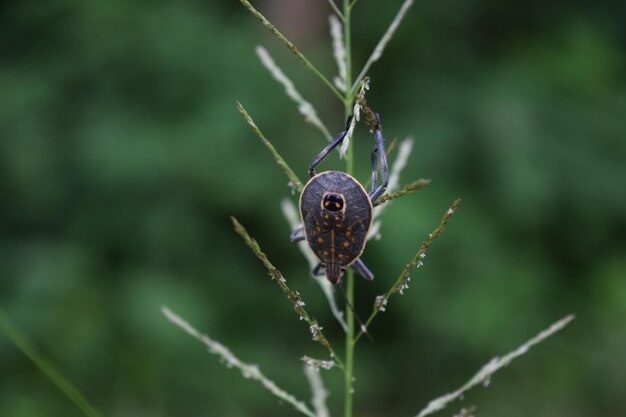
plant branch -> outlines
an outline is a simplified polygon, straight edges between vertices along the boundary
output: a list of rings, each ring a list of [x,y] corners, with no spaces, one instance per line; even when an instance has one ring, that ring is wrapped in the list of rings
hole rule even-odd
[[[351,88],[352,91],[356,91],[359,82],[367,73],[372,64],[378,60],[382,55],[386,46],[391,39],[404,17],[413,3],[413,0],[405,0],[394,19],[368,59],[362,70],[360,72]]]
[[[335,3],[334,0],[328,0],[328,2],[335,13],[340,19],[343,19],[343,16],[341,12]]]
[[[432,243],[443,231],[445,227],[460,206],[460,198],[453,202],[451,206],[444,215],[439,225],[423,242],[413,259],[405,266],[392,287],[383,295],[377,296],[373,310],[366,322],[365,327],[367,328],[379,312],[385,310],[388,300],[392,295],[398,292],[402,295],[404,290],[408,288],[408,282],[410,279],[410,274],[415,267],[420,268],[423,264],[426,253]],[[356,336],[355,344],[363,334],[363,330]]]
[[[302,300],[299,293],[290,289],[286,284],[286,280],[280,271],[273,265],[262,251],[256,240],[251,237],[243,226],[238,222],[236,218],[231,217],[236,233],[240,235],[255,255],[264,265],[267,269],[271,278],[275,281],[281,290],[293,304],[294,309],[301,319],[308,323],[312,335],[312,339],[327,348],[331,356],[339,368],[344,369],[343,363],[335,352],[330,343],[324,335],[321,327],[316,320],[312,319],[303,307],[305,304]]]
[[[290,41],[262,14],[251,5],[249,1],[245,0],[240,0],[240,3],[268,29],[272,33],[292,51],[316,76],[322,80],[341,101],[345,101],[342,95],[328,79],[304,56],[296,46]]]
[[[399,198],[405,195],[424,188],[431,183],[431,179],[419,179],[409,184],[399,191],[386,194],[382,196],[374,203],[374,207],[379,206],[385,203],[394,199]]]
[[[276,163],[286,174],[290,181],[289,185],[297,192],[301,192],[304,187],[294,172],[276,150],[269,140],[265,137],[249,115],[241,103],[237,101],[237,109],[256,135],[260,138],[265,146],[273,156]]]
[[[525,354],[532,347],[540,343],[558,331],[562,329],[576,317],[573,315],[569,315],[556,322],[516,349],[501,357],[495,357],[481,368],[468,382],[456,390],[431,401],[416,417],[424,417],[445,408],[448,404],[462,397],[470,389],[480,384],[488,385],[492,376],[495,372],[508,365],[516,358]]]
[[[100,417],[95,409],[83,396],[68,379],[61,374],[51,363],[42,356],[24,334],[15,327],[12,324],[2,311],[0,311],[0,329],[19,350],[82,412],[86,417]]]
[[[352,82],[351,28],[351,19],[350,0],[343,0],[343,27],[344,31],[343,36],[345,56],[345,68],[346,74],[345,78],[344,115],[346,118],[351,114],[353,114],[352,124],[344,140],[340,153],[345,156],[346,166],[346,171],[349,175],[353,175],[353,147],[349,146],[349,137],[354,129],[354,124],[358,118],[359,103],[353,103],[354,99],[351,86]],[[355,333],[354,322],[354,311],[350,308],[346,308],[346,321],[348,329],[345,335],[345,364],[344,377],[344,417],[352,417],[353,403],[353,391],[354,351],[355,347],[354,340]],[[349,267],[345,277],[345,290],[346,304],[354,306],[354,271]],[[364,81],[362,88],[362,93],[365,94],[366,84]]]
[[[207,346],[210,353],[221,357],[227,367],[235,367],[240,370],[244,378],[259,381],[269,392],[290,404],[297,410],[310,417],[317,417],[316,413],[309,409],[304,402],[298,400],[292,395],[280,388],[272,381],[267,378],[260,370],[257,365],[245,363],[240,360],[225,346],[219,342],[211,339],[207,336],[202,334],[186,321],[172,311],[168,307],[162,306],[161,311],[169,321],[187,333]]]

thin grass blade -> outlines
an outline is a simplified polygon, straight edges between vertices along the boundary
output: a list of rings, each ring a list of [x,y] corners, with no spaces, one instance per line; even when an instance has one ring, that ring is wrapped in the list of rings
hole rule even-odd
[[[94,408],[71,382],[58,371],[35,347],[22,332],[15,327],[4,313],[0,309],[0,329],[21,352],[32,361],[35,366],[87,417],[100,417]]]
[[[321,79],[342,102],[344,102],[344,97],[330,81],[305,57],[300,50],[279,31],[267,18],[251,5],[249,1],[245,0],[240,0],[240,3],[255,17],[273,34],[293,53],[304,63],[306,67],[310,69],[317,77]]]

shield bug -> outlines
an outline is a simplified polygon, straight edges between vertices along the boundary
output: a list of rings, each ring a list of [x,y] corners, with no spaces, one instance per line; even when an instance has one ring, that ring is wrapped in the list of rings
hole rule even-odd
[[[300,197],[299,208],[303,224],[291,234],[291,241],[306,240],[320,261],[313,272],[318,275],[323,269],[330,282],[335,284],[340,283],[345,270],[349,267],[367,279],[373,279],[373,274],[360,259],[366,243],[367,233],[372,222],[373,212],[373,204],[385,191],[389,180],[389,176],[383,137],[378,114],[376,114],[376,123],[373,131],[375,146],[371,156],[372,164],[372,189],[368,194],[363,186],[353,177],[341,171],[327,171],[317,174],[315,168],[329,153],[344,140],[352,119],[348,119],[346,129],[337,135],[313,160],[309,169],[310,179],[304,187]],[[378,167],[383,176],[382,183],[378,184]],[[303,236],[298,235],[303,231]]]

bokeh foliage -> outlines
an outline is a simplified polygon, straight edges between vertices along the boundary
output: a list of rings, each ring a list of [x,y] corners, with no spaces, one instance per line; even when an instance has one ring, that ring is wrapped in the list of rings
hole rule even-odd
[[[203,349],[164,320],[158,307],[165,303],[303,399],[308,397],[298,358],[304,353],[323,357],[254,258],[231,230],[229,215],[236,214],[294,286],[331,337],[341,335],[296,248],[287,241],[289,230],[279,210],[279,200],[290,193],[284,177],[234,108],[237,98],[302,179],[310,160],[325,143],[317,131],[303,123],[297,111],[258,62],[252,48],[261,41],[335,130],[343,126],[342,111],[335,98],[235,2],[47,1],[11,2],[0,7],[0,306],[105,416],[294,416],[293,411],[209,357]],[[489,388],[471,393],[465,401],[478,405],[478,416],[624,416],[626,284],[626,53],[625,9],[623,2],[418,2],[380,61],[371,69],[372,89],[367,101],[381,113],[387,138],[413,135],[416,147],[403,182],[422,177],[434,180],[427,189],[392,203],[384,217],[382,240],[370,242],[363,257],[377,276],[373,283],[357,282],[357,310],[369,311],[371,300],[387,288],[454,198],[461,197],[465,204],[440,240],[436,242],[406,295],[393,301],[372,329],[376,342],[362,344],[357,352],[356,413],[363,416],[413,415],[430,399],[457,386],[490,357],[507,351],[556,319],[572,311],[578,318],[570,327],[497,376]],[[14,417],[81,415],[4,336],[0,335],[0,415]],[[304,30],[289,17],[290,0],[278,0],[261,7],[328,75],[335,71],[326,28],[327,3],[319,0],[319,20],[312,14]],[[400,5],[360,0],[353,16],[355,63],[363,62]],[[372,139],[362,127],[354,142],[357,172],[366,179]],[[339,373],[325,374],[330,391],[339,392]],[[325,167],[341,167],[336,159]],[[329,399],[337,407],[339,394]]]

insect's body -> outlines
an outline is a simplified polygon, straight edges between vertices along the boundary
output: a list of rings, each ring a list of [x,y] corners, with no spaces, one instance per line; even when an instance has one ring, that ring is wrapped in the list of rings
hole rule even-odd
[[[366,241],[366,236],[372,221],[373,207],[368,194],[360,183],[351,176],[345,173],[336,171],[326,171],[312,177],[303,189],[300,199],[300,212],[303,222],[305,238],[313,251],[321,261],[321,266],[325,268],[326,275],[332,283],[338,283],[348,267],[358,259],[363,251]]]
[[[379,117],[375,114],[376,124],[373,130],[375,145],[371,155],[372,167],[371,190],[368,194],[358,181],[346,173],[337,171],[328,171],[317,174],[315,169],[326,156],[341,143],[346,136],[351,122],[351,117],[348,118],[346,129],[337,135],[314,159],[309,168],[310,179],[301,192],[299,208],[303,224],[291,233],[290,239],[294,242],[306,240],[320,262],[312,271],[317,276],[323,268],[329,281],[335,284],[340,283],[345,270],[349,267],[355,272],[370,281],[375,277],[360,258],[366,242],[367,233],[371,225],[373,214],[373,204],[386,190],[389,180],[389,175],[383,138]],[[382,181],[379,185],[378,174],[379,167],[382,175]],[[303,230],[305,236],[299,236]]]

